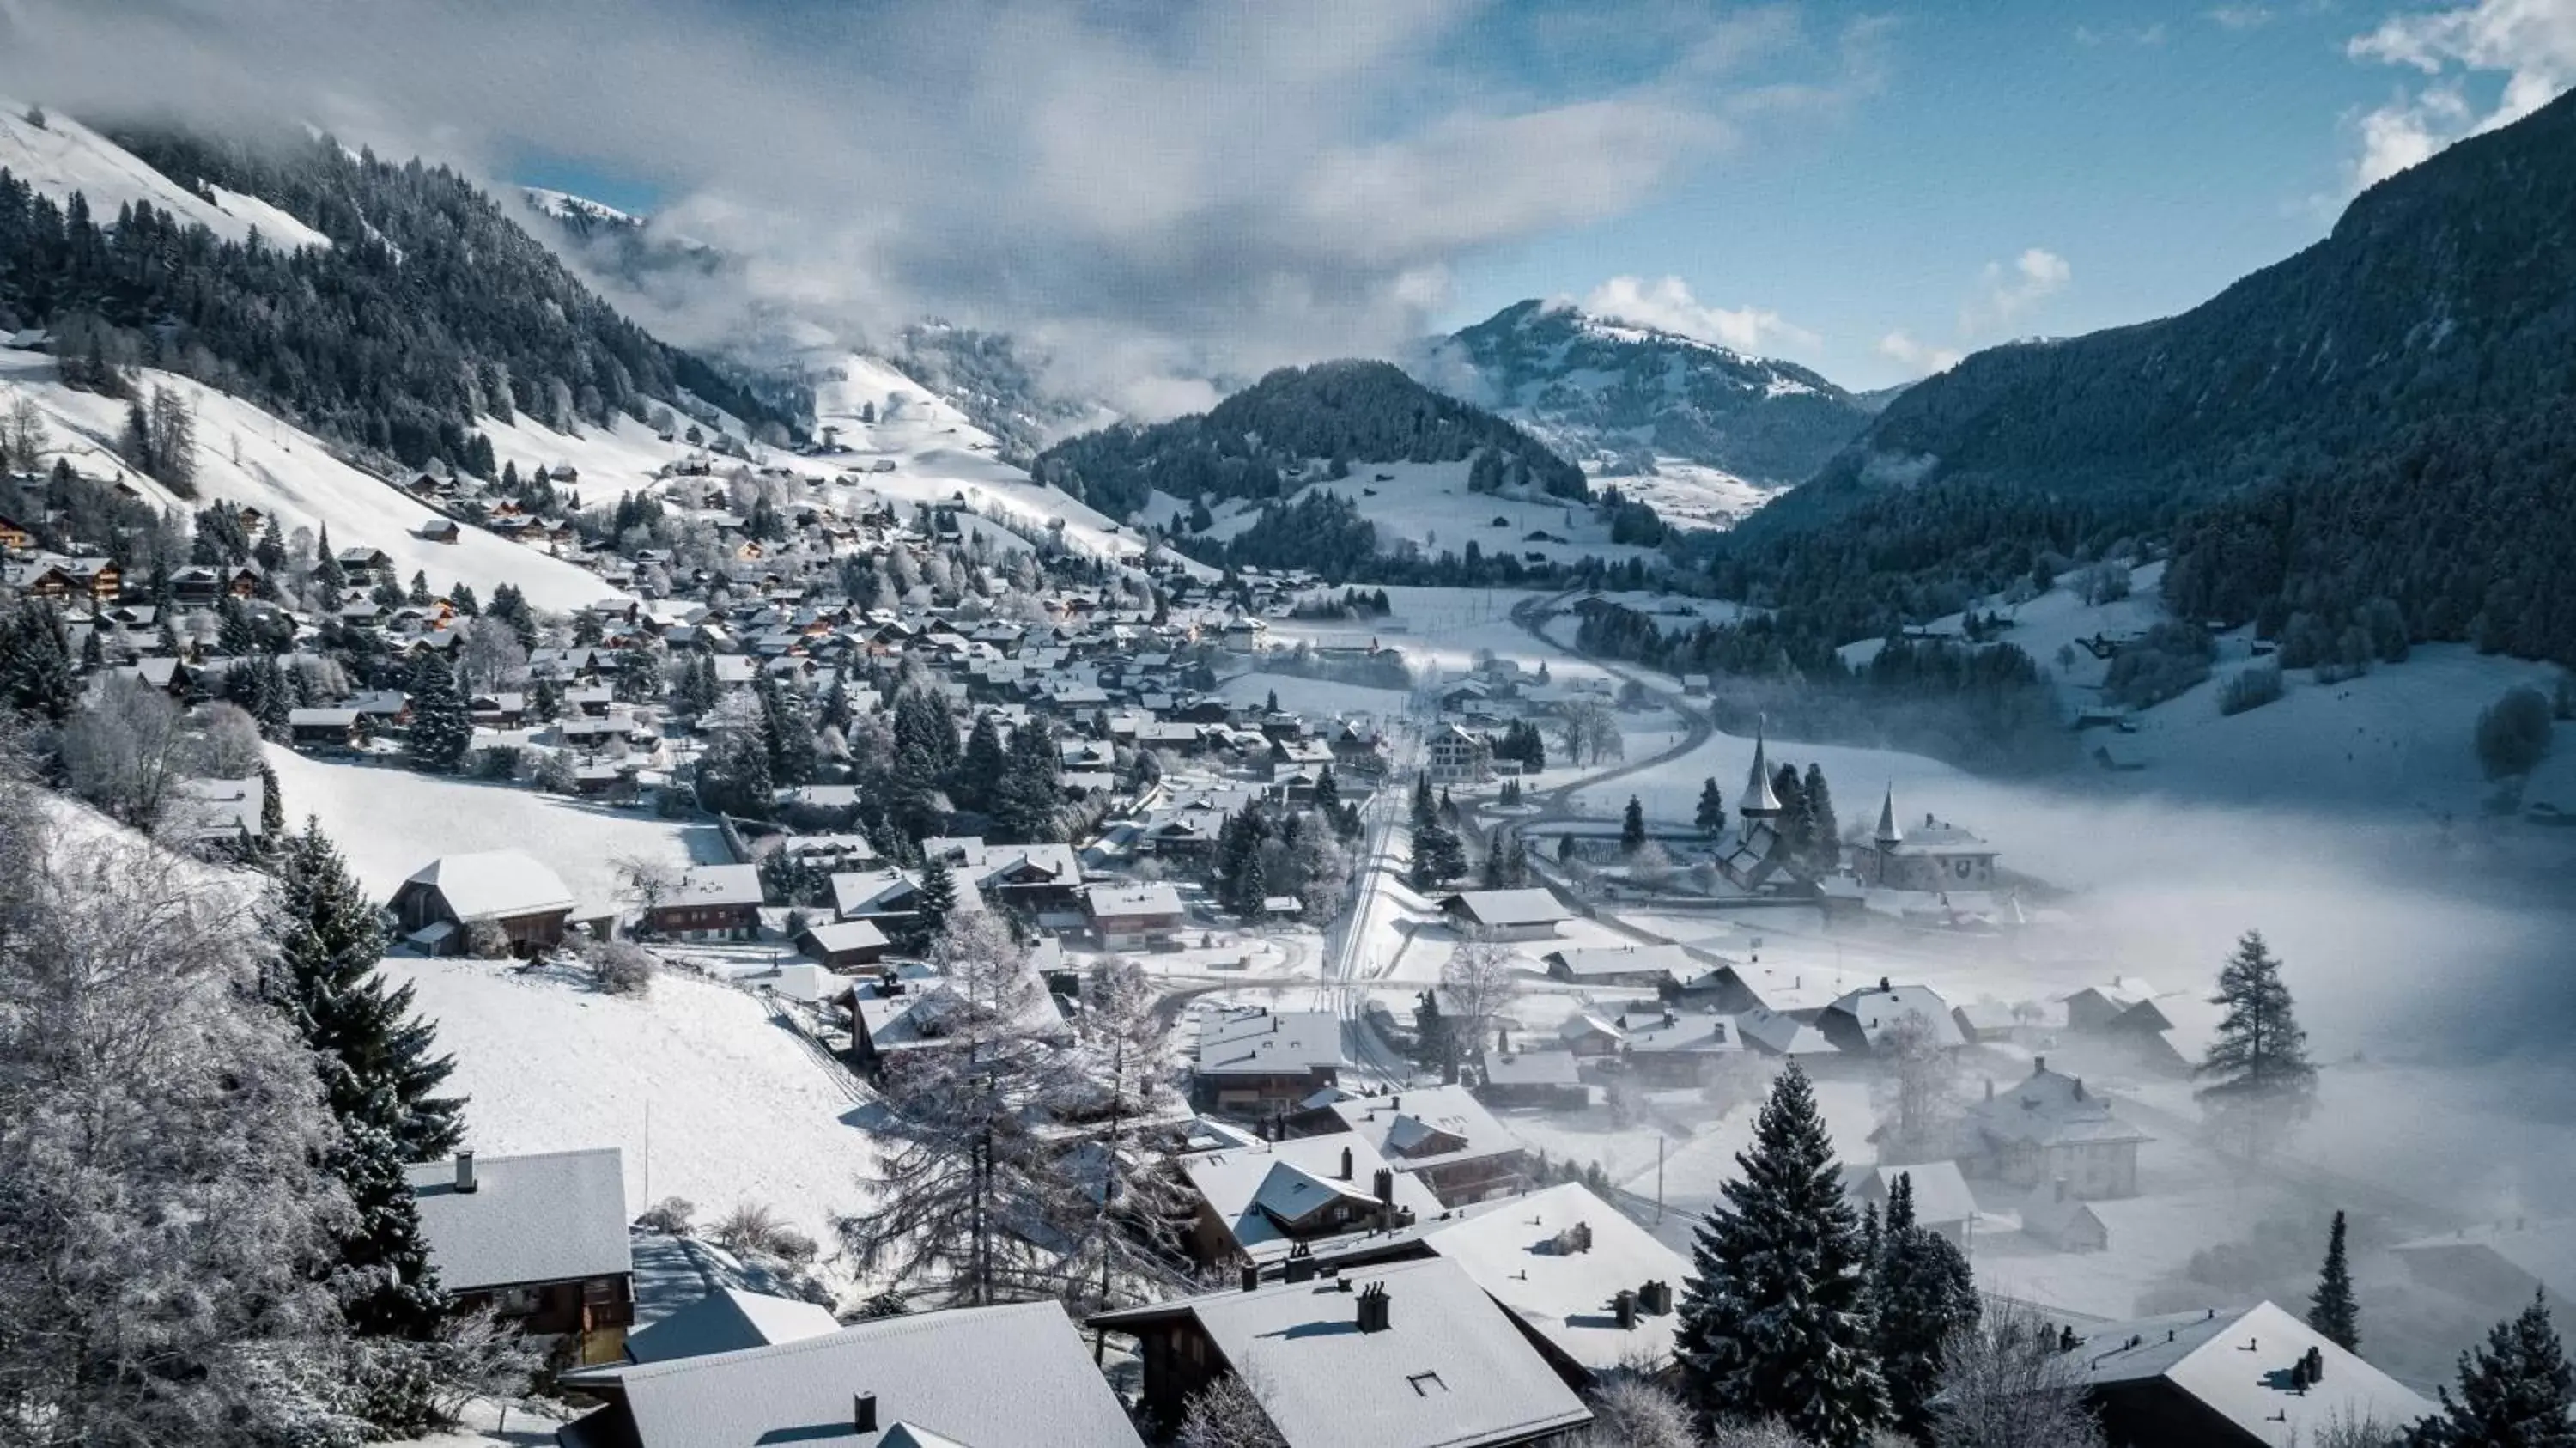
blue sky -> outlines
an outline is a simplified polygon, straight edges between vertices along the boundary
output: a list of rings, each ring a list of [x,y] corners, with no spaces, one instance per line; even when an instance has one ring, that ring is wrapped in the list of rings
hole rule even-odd
[[[2354,187],[2361,117],[2389,102],[2408,77],[2346,50],[2381,14],[2353,3],[2216,10],[2170,6],[1960,3],[1908,13],[1883,36],[1881,78],[1843,112],[1719,158],[1621,217],[1516,243],[1463,265],[1444,321],[1454,326],[1527,295],[1587,295],[1604,276],[1676,277],[1708,308],[1769,310],[1805,334],[1779,346],[1851,386],[1884,386],[1920,369],[1878,349],[1893,330],[1930,349],[1967,349],[2015,335],[2083,332],[2185,310],[2239,277],[2322,237]],[[2032,290],[2015,263],[2034,247],[2064,261],[2063,281]],[[1993,307],[1986,269],[1997,263],[2032,299]]]
[[[81,109],[190,104],[219,117],[249,109],[319,122],[388,154],[417,153],[638,210],[742,263],[719,278],[629,304],[673,341],[700,345],[738,334],[750,307],[861,346],[923,315],[1019,334],[1065,388],[1147,417],[1212,401],[1211,380],[1334,355],[1385,355],[1526,296],[1571,296],[1631,318],[1802,361],[1855,388],[1900,382],[2011,336],[2072,333],[2172,313],[2318,238],[2357,186],[2536,107],[2576,82],[2576,0],[1882,0],[549,0],[419,0],[357,12],[338,0],[160,0],[150,7],[0,0],[16,28],[0,51],[0,89]]]

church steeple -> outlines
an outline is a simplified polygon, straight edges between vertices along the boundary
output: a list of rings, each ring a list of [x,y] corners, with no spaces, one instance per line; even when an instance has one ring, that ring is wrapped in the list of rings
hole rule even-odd
[[[1882,807],[1874,837],[1876,843],[1883,848],[1891,848],[1902,843],[1904,837],[1894,814],[1891,781],[1883,798]]]
[[[1755,748],[1746,786],[1740,797],[1739,812],[1747,819],[1775,817],[1783,811],[1773,786],[1771,775],[1767,765],[1764,738],[1765,719],[1758,717]]]

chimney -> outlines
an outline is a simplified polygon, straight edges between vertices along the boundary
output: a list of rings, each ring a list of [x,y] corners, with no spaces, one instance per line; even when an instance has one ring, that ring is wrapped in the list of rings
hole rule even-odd
[[[472,1193],[478,1190],[479,1184],[476,1172],[474,1153],[468,1149],[457,1152],[455,1159],[454,1190],[459,1193]]]
[[[2045,1055],[2035,1055],[2033,1075],[2044,1073],[2047,1069],[2047,1059]]]
[[[1401,1094],[1398,1093],[1391,1096],[1389,1105],[1392,1110],[1401,1111]]]
[[[2073,1079],[2073,1099],[2080,1101],[2087,1099],[2083,1079],[2079,1076]]]
[[[2307,1383],[2312,1386],[2322,1381],[2324,1359],[2321,1347],[2311,1345],[2305,1357]]]
[[[1312,1280],[1316,1274],[1317,1266],[1309,1248],[1303,1242],[1293,1246],[1285,1263],[1285,1280],[1290,1283],[1300,1283]]]
[[[874,1393],[860,1393],[854,1395],[852,1419],[853,1431],[864,1434],[878,1431],[878,1399]]]
[[[1670,1314],[1673,1310],[1673,1293],[1670,1284],[1660,1279],[1646,1281],[1639,1293],[1639,1300],[1642,1310],[1649,1315],[1661,1316]]]
[[[1639,1306],[1637,1294],[1632,1290],[1623,1288],[1615,1296],[1613,1301],[1614,1313],[1618,1327],[1623,1330],[1633,1330],[1637,1327]]]
[[[1354,1169],[1354,1161],[1352,1149],[1346,1146],[1341,1149],[1340,1160],[1339,1179],[1347,1181],[1353,1179]]]
[[[1381,1167],[1375,1170],[1373,1181],[1373,1189],[1376,1200],[1383,1205],[1392,1206],[1394,1174],[1391,1168]]]
[[[1994,1099],[1994,1083],[1991,1077],[1985,1079],[1985,1099],[1990,1102]]]
[[[1261,1284],[1259,1265],[1253,1263],[1244,1263],[1240,1269],[1240,1281],[1241,1291],[1250,1292],[1258,1290]]]
[[[1883,975],[1879,981],[1878,988],[1881,993],[1892,993],[1891,978]]]
[[[1371,1283],[1357,1293],[1356,1324],[1363,1333],[1386,1331],[1390,1325],[1390,1305],[1386,1288],[1381,1281]]]
[[[2065,1178],[2061,1176],[2054,1179],[2053,1184],[2055,1200],[2061,1203],[2068,1199],[2068,1184]]]

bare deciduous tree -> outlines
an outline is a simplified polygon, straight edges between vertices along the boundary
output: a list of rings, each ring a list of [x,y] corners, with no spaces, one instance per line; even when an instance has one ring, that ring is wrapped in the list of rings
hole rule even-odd
[[[1595,1421],[1577,1440],[1579,1448],[1699,1448],[1689,1407],[1674,1392],[1651,1379],[1630,1374],[1614,1376],[1593,1392],[1589,1401]]]
[[[1237,1372],[1218,1377],[1190,1398],[1173,1441],[1177,1448],[1287,1448],[1287,1444],[1261,1404],[1259,1367],[1247,1364]]]
[[[100,680],[93,698],[65,724],[59,748],[65,780],[72,791],[123,822],[148,832],[161,823],[177,783],[185,777],[189,746],[179,711],[168,695],[135,678],[111,675]]]
[[[1521,986],[1509,950],[1487,937],[1473,935],[1460,940],[1439,972],[1441,1007],[1460,1043],[1463,1055],[1470,1059],[1492,1042],[1496,1024],[1508,1011]]]
[[[2086,1403],[2080,1360],[2061,1351],[2049,1328],[2027,1309],[1999,1307],[1987,1310],[1976,1326],[1953,1335],[1946,1345],[1940,1391],[1933,1409],[1933,1441],[1937,1448],[2102,1448],[2104,1435]]]

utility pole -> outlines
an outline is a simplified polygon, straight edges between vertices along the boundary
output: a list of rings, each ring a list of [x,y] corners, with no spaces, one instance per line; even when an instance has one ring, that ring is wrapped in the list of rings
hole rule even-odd
[[[1666,1139],[1660,1132],[1657,1137],[1658,1153],[1656,1185],[1656,1209],[1655,1224],[1659,1226],[1663,1218],[1664,1202],[1664,1179]]]

